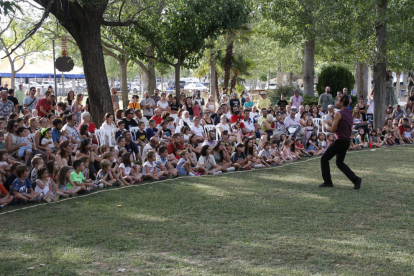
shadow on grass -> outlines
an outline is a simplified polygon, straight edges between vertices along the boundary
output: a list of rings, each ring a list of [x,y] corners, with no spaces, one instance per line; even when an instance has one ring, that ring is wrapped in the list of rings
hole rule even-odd
[[[403,160],[400,172],[385,162],[374,162],[377,152],[352,155],[351,167],[357,169],[364,178],[363,190],[355,191],[339,170],[331,170],[336,185],[334,189],[320,189],[316,186],[320,181],[319,159],[286,167],[217,177],[183,179],[147,186],[135,187],[21,211],[4,216],[2,224],[5,229],[0,257],[0,268],[6,274],[60,274],[75,275],[87,274],[106,275],[115,274],[118,267],[126,267],[131,274],[176,274],[267,275],[282,274],[300,275],[319,274],[386,275],[409,275],[412,269],[413,257],[412,253],[413,243],[410,237],[413,209],[413,188],[408,186],[411,181],[409,169],[412,149],[403,148],[403,156],[390,156],[390,162]],[[388,182],[400,179],[391,186]],[[26,270],[31,266],[36,266],[35,270]],[[401,187],[408,187],[402,194]]]

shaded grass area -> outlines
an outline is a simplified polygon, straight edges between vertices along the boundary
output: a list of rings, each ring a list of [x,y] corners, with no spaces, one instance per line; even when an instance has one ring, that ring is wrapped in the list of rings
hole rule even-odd
[[[125,268],[123,275],[236,275],[412,275],[414,261],[412,232],[414,207],[412,167],[413,145],[374,151],[365,151],[348,154],[346,160],[354,171],[364,178],[361,191],[352,190],[353,186],[332,163],[333,190],[316,188],[321,182],[319,159],[278,168],[200,178],[181,178],[173,181],[121,189],[11,213],[0,216],[3,234],[0,252],[0,275],[114,275],[119,268]]]

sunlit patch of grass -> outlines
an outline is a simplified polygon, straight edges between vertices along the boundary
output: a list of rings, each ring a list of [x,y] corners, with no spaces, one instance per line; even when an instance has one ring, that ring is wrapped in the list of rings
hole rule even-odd
[[[119,268],[125,268],[123,275],[348,275],[411,275],[414,261],[412,231],[414,208],[414,190],[411,160],[414,153],[413,145],[373,151],[350,152],[345,161],[363,180],[362,190],[354,191],[352,183],[335,167],[335,158],[331,162],[332,176],[335,187],[330,189],[321,189],[316,186],[322,182],[319,158],[286,166],[228,174],[217,177],[192,177],[116,190],[76,199],[2,215],[2,243],[0,251],[0,275],[116,275]]]

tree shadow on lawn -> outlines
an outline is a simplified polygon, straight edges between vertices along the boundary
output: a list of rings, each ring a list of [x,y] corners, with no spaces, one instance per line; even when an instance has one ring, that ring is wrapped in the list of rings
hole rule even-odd
[[[22,255],[28,265],[42,263],[43,256],[33,255],[41,248],[49,253],[47,266],[52,272],[60,266],[67,268],[68,274],[82,274],[86,271],[100,271],[100,267],[95,267],[94,262],[105,263],[111,273],[115,266],[137,267],[144,272],[153,271],[164,274],[179,273],[189,270],[198,274],[211,268],[211,273],[224,274],[261,274],[288,273],[306,274],[321,272],[327,273],[339,270],[346,274],[374,274],[375,270],[387,266],[387,270],[405,273],[410,267],[406,257],[396,256],[400,252],[408,252],[408,244],[388,244],[388,239],[376,241],[378,221],[369,220],[368,204],[343,189],[317,190],[310,194],[325,194],[329,201],[315,200],[293,183],[286,188],[281,188],[282,184],[266,186],[267,195],[257,186],[250,187],[249,193],[239,193],[226,186],[220,187],[229,193],[226,197],[207,194],[192,183],[160,184],[155,187],[146,186],[129,190],[122,190],[103,196],[81,198],[75,202],[65,202],[52,206],[42,206],[30,212],[41,224],[16,217],[14,223],[5,223],[11,231],[7,233],[5,248],[11,248],[15,245],[23,242],[24,246],[17,246],[14,259],[0,261],[6,272],[20,272],[14,268],[21,266]],[[363,204],[366,214],[358,214],[353,206]],[[346,205],[339,205],[341,201],[352,200]],[[243,184],[244,189],[251,185],[246,180]],[[30,239],[26,242],[22,237],[29,235]],[[118,203],[123,203],[121,208],[114,207]],[[386,225],[381,225],[382,231],[387,230]],[[207,180],[203,187],[210,185]],[[61,218],[58,224],[55,218]],[[20,225],[15,229],[14,224]],[[344,197],[337,196],[344,193]]]
[[[395,167],[382,169],[392,175],[397,173],[403,178],[393,186],[389,185],[382,174],[366,174],[363,189],[359,191],[352,190],[352,184],[343,178],[340,170],[333,170],[333,178],[339,179],[334,189],[321,189],[316,186],[320,181],[319,169],[309,173],[306,177],[290,177],[311,162],[268,171],[264,170],[240,174],[227,174],[221,177],[179,179],[174,182],[157,183],[149,186],[134,187],[12,213],[3,217],[4,232],[0,262],[0,266],[6,274],[66,274],[115,274],[117,267],[126,267],[131,271],[138,268],[140,273],[173,274],[226,274],[230,275],[287,274],[307,275],[316,273],[327,274],[335,273],[369,275],[411,275],[413,257],[412,252],[413,243],[409,235],[412,223],[413,201],[409,172],[394,172]],[[373,162],[368,162],[360,173],[378,171]],[[27,267],[36,265],[46,263],[45,267],[27,271]],[[354,158],[352,162],[359,162],[364,158]],[[400,187],[408,187],[402,194]]]

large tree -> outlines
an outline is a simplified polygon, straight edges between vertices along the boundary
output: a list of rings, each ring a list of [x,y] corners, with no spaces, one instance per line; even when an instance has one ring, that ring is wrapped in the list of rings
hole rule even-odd
[[[161,63],[167,64],[175,68],[175,72],[176,94],[179,99],[180,92],[180,70],[182,66],[189,68],[197,65],[203,51],[208,45],[208,39],[222,33],[225,30],[236,28],[244,23],[250,11],[250,6],[248,0],[201,0],[197,1],[187,0],[176,0],[172,1],[165,1],[162,12],[156,12],[148,13],[147,16],[138,23],[129,28],[129,32],[123,31],[123,37],[121,41],[128,46],[132,55],[149,59],[154,59]],[[155,54],[152,56],[147,54],[147,48],[142,46],[142,38],[146,41],[154,48]],[[118,29],[114,29],[113,31],[120,33]],[[119,37],[119,35],[114,35],[114,38]]]
[[[101,34],[101,28],[103,25],[110,26],[127,26],[137,23],[138,17],[143,10],[149,6],[144,7],[144,2],[137,0],[126,0],[111,2],[107,0],[81,1],[83,0],[32,0],[45,9],[42,18],[26,36],[29,37],[35,33],[41,26],[50,13],[56,17],[61,25],[68,31],[75,41],[81,53],[85,77],[87,84],[90,103],[90,110],[92,118],[95,124],[100,125],[104,120],[103,116],[106,112],[113,113],[113,108],[110,97],[108,80],[106,74],[102,45]],[[118,12],[117,20],[107,20],[105,13],[109,8]],[[123,8],[126,3],[135,5],[133,10],[123,11]]]

